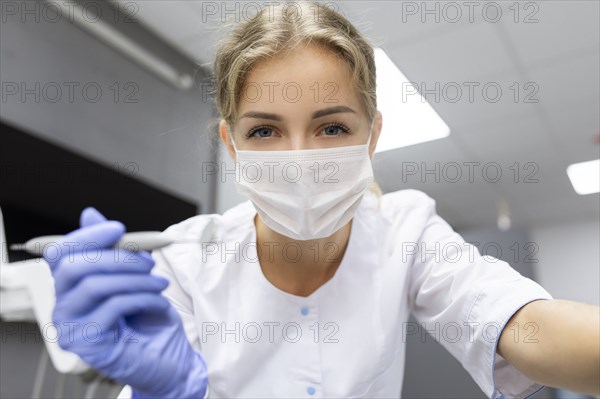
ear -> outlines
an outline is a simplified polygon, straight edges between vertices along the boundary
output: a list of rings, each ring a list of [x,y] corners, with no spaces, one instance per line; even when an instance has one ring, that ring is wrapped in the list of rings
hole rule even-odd
[[[235,154],[235,150],[231,142],[231,135],[232,133],[228,124],[223,118],[219,123],[219,127],[220,137],[222,142],[225,146],[229,153],[232,159],[235,160],[236,158]]]
[[[371,160],[373,157],[374,153],[378,140],[379,139],[382,127],[382,113],[378,110],[375,115],[375,119],[373,123],[373,130],[369,148],[369,153]]]

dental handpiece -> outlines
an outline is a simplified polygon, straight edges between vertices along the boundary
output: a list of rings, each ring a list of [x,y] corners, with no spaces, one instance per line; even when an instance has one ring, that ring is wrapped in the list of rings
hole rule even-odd
[[[112,248],[120,248],[136,252],[139,251],[150,251],[161,248],[176,243],[201,243],[209,241],[212,235],[212,231],[213,225],[211,220],[206,227],[200,239],[186,240],[176,239],[159,231],[146,231],[125,233],[118,242],[115,243]],[[43,255],[45,247],[52,244],[58,244],[61,239],[65,236],[57,235],[47,235],[33,238],[22,244],[11,244],[10,250],[22,250],[37,255]]]

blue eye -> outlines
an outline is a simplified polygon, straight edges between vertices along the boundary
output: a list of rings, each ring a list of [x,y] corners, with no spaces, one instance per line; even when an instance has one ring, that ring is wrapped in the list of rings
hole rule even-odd
[[[333,122],[321,129],[323,130],[325,136],[329,136],[333,137],[342,135],[343,134],[350,134],[351,132],[349,128],[343,124],[338,122]],[[269,138],[273,136],[273,128],[268,126],[257,126],[246,133],[246,137],[249,138],[264,139]]]
[[[338,122],[333,122],[324,128],[325,134],[327,136],[337,136],[341,135],[336,133],[350,134],[350,129],[344,125]]]
[[[259,126],[249,131],[246,135],[246,137],[250,138],[254,137],[261,138],[266,138],[271,137],[272,133],[272,129],[268,127],[264,126]]]

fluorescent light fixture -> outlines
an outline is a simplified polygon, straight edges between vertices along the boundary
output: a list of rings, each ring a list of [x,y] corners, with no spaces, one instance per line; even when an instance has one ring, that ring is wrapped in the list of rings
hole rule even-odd
[[[193,79],[189,74],[181,73],[169,64],[154,55],[118,31],[108,24],[99,19],[92,20],[85,18],[86,12],[82,7],[73,2],[49,1],[55,6],[59,7],[63,15],[68,15],[70,20],[74,23],[141,66],[145,68],[167,82],[179,89],[186,90],[190,89],[193,85]]]
[[[418,84],[412,85],[388,56],[382,48],[375,48],[375,59],[377,75],[377,98],[378,108],[383,114],[383,125],[381,134],[375,152],[381,152],[446,137],[450,134],[450,128],[441,118],[418,91]]]
[[[576,193],[582,195],[596,193],[600,192],[600,159],[572,164],[567,167],[567,174]]]

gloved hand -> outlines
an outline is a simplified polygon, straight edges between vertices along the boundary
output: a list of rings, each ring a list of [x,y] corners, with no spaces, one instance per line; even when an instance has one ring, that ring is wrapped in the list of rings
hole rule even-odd
[[[180,317],[169,301],[160,292],[168,286],[168,280],[149,273],[155,262],[147,251],[134,252],[111,248],[125,232],[125,226],[119,221],[109,221],[94,208],[89,207],[83,210],[80,219],[80,228],[64,236],[57,245],[47,247],[43,256],[49,264],[55,281],[56,301],[52,319],[60,333],[58,343],[61,348],[76,353],[85,362],[103,374],[132,387],[134,398],[203,398],[207,388],[207,367],[201,355],[195,351],[187,339]]]

